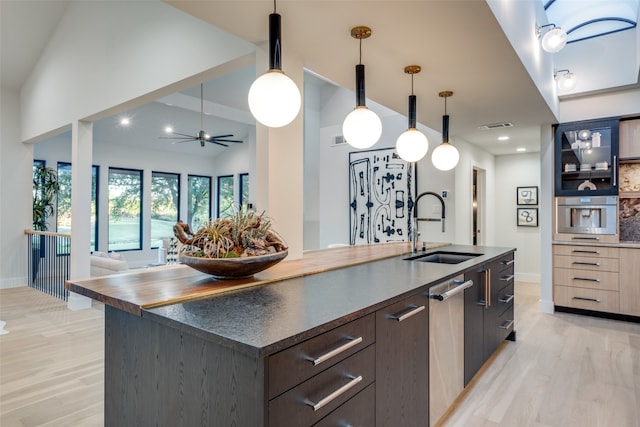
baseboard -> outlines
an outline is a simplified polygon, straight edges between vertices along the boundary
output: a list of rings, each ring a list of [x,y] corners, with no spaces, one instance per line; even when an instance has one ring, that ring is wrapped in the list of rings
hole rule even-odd
[[[541,283],[541,276],[540,274],[532,273],[517,273],[516,271],[515,276],[515,280],[517,281],[531,283]]]
[[[20,287],[27,286],[27,284],[28,280],[26,276],[22,277],[19,277],[0,279],[0,289],[6,289]]]
[[[554,302],[551,300],[542,300],[542,298],[539,302],[539,308],[540,312],[548,314],[553,314],[554,312]]]

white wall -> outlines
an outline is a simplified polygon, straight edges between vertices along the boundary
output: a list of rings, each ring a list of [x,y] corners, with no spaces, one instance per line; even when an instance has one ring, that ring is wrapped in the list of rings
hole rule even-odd
[[[496,245],[516,247],[515,260],[516,258],[515,271],[517,280],[540,283],[540,239],[541,231],[540,227],[525,227],[516,225],[516,195],[517,187],[538,187],[539,199],[540,204],[540,153],[531,153],[496,157],[495,212],[495,222],[500,225],[496,230]],[[539,209],[539,205],[530,207]]]
[[[24,229],[32,229],[32,178],[33,150],[31,145],[20,143],[19,114],[19,95],[17,91],[2,88],[0,98],[0,240],[0,288],[19,286],[25,285],[27,281],[27,270],[26,255],[27,247]]]
[[[176,91],[171,85],[253,52],[254,45],[215,28],[162,2],[154,1],[123,2],[111,1],[70,2],[61,21],[33,71],[21,90],[22,140],[28,140],[68,126],[75,120],[99,118],[113,114],[104,112],[126,103],[128,109]]]
[[[303,193],[304,201],[303,250],[320,248],[320,164],[319,160],[320,146],[320,119],[321,91],[319,85],[307,83],[309,79],[305,78],[304,101],[304,183]]]

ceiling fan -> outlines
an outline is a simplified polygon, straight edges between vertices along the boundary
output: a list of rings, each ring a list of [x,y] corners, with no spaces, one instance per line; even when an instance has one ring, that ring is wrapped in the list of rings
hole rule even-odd
[[[160,139],[172,139],[174,140],[173,144],[194,141],[199,141],[201,146],[204,147],[206,142],[208,142],[222,146],[227,147],[230,145],[224,143],[241,143],[244,141],[240,140],[228,139],[229,137],[233,137],[233,134],[224,134],[211,136],[204,131],[204,115],[203,106],[204,102],[203,97],[203,84],[200,85],[201,99],[201,109],[200,113],[201,117],[201,129],[195,136],[187,134],[171,131],[170,133],[176,136],[161,136]]]

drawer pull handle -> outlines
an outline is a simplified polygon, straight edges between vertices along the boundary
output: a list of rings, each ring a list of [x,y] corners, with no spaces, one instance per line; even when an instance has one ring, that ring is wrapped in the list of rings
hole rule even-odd
[[[506,261],[501,261],[501,264],[504,265],[506,265],[507,266],[512,264],[516,261],[513,259]]]
[[[508,294],[503,297],[499,299],[499,302],[504,303],[509,303],[514,300],[514,295],[508,295]]]
[[[592,282],[600,282],[600,279],[588,278],[577,277],[573,277],[573,280],[589,281]]]
[[[504,329],[509,329],[513,326],[514,322],[514,320],[507,320],[509,321],[505,321],[503,324],[499,325],[499,328]]]
[[[355,377],[348,375],[347,377],[352,379],[350,381],[321,399],[316,403],[305,399],[305,403],[312,408],[314,412],[317,411],[331,402],[355,386],[363,380],[362,376]]]
[[[514,277],[514,275],[507,275],[509,276],[504,276],[500,277],[500,279],[498,280],[505,281],[511,281]]]
[[[357,338],[349,338],[349,341],[339,346],[316,358],[307,357],[307,361],[308,360],[313,363],[314,367],[342,353],[355,346],[363,341],[362,336]]]
[[[419,306],[412,305],[410,306],[411,310],[407,311],[400,315],[395,314],[388,317],[391,319],[397,320],[399,322],[403,321],[413,316],[426,309],[425,305]]]
[[[600,263],[584,262],[573,262],[574,265],[580,265],[595,266],[599,267],[600,265]]]
[[[595,302],[599,303],[601,301],[598,299],[593,298],[579,297],[575,296],[571,299],[586,301]]]
[[[594,254],[600,254],[600,252],[596,250],[574,250],[571,252],[575,253],[579,253]]]
[[[579,237],[573,236],[572,239],[577,240],[595,240],[597,241],[601,239],[598,237]]]

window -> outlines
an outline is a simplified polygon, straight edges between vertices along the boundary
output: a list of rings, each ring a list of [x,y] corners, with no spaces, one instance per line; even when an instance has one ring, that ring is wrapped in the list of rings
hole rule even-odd
[[[217,217],[225,217],[233,214],[234,194],[234,180],[232,175],[227,176],[217,176]]]
[[[247,209],[249,205],[249,174],[247,173],[239,174],[240,178],[240,189],[239,194],[240,192],[239,204],[242,209]]]
[[[178,174],[157,172],[152,172],[151,185],[151,241],[150,248],[156,248],[162,246],[162,239],[172,237],[173,235],[173,227],[178,219],[180,178]]]
[[[203,223],[211,219],[211,177],[190,175],[188,177],[188,223],[194,232],[203,225]]]
[[[108,236],[108,250],[142,250],[141,240],[142,230],[142,171],[136,170],[113,168],[109,168],[109,176],[108,180],[109,186],[109,213]]]
[[[57,197],[56,218],[56,228],[58,233],[71,234],[71,190],[72,168],[70,163],[59,162],[57,166],[57,174],[60,187]],[[98,235],[97,229],[98,225],[97,220],[98,171],[100,167],[93,165],[92,170],[91,199],[91,241],[90,246],[91,250],[98,250],[98,244],[96,236]]]

